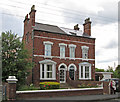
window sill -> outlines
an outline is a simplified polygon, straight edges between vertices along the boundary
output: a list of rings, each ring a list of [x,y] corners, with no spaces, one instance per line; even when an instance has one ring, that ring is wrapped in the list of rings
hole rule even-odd
[[[71,60],[75,60],[75,58],[68,58]]]
[[[87,61],[88,61],[88,58],[84,59],[83,57],[82,60]]]
[[[91,78],[79,78],[79,80],[91,80]]]
[[[65,59],[66,61],[66,58],[64,57],[60,57],[60,59]]]
[[[44,58],[51,58],[52,60],[52,56],[44,56]]]
[[[56,80],[56,78],[40,78],[40,80]]]

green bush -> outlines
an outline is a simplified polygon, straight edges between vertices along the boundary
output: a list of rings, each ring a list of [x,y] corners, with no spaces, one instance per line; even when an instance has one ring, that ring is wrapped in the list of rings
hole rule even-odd
[[[51,89],[59,89],[60,87],[60,83],[56,82],[40,82],[40,89],[44,90]]]
[[[100,87],[97,85],[94,86],[90,84],[84,85],[86,84],[82,84],[77,86],[79,87],[77,88],[93,88]]]
[[[40,90],[40,88],[36,87],[32,84],[30,86],[26,85],[23,85],[19,87],[18,91],[22,91],[31,90]]]

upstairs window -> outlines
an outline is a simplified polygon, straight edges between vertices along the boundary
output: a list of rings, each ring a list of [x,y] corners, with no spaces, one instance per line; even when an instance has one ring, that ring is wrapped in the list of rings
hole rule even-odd
[[[45,47],[45,56],[51,56],[51,44],[46,44]]]
[[[45,48],[45,56],[51,56],[51,46],[54,44],[52,42],[46,41],[44,42]]]
[[[69,46],[70,58],[75,58],[75,51],[76,45],[70,44]]]
[[[65,57],[65,46],[60,46],[60,57]]]
[[[81,46],[82,50],[82,58],[84,59],[88,59],[88,53],[89,47],[85,46]]]
[[[65,58],[65,46],[67,46],[67,44],[61,43],[59,43],[60,49],[60,56],[61,58]]]

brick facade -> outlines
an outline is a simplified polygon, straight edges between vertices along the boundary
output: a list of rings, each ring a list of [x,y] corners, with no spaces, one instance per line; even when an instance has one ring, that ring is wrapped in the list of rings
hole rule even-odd
[[[37,86],[39,86],[39,83],[42,81],[55,81],[60,82],[60,73],[58,69],[58,68],[63,62],[67,67],[66,73],[65,71],[66,77],[65,75],[66,82],[70,79],[69,76],[69,72],[68,67],[70,64],[74,64],[75,65],[77,69],[74,73],[75,78],[74,79],[74,80],[78,80],[80,71],[79,70],[79,63],[85,62],[90,63],[91,67],[91,78],[89,79],[85,79],[88,80],[95,79],[95,38],[90,37],[91,35],[91,22],[87,21],[85,21],[84,25],[85,27],[83,36],[79,36],[74,35],[64,34],[58,32],[54,32],[53,30],[50,31],[38,29],[35,29],[36,25],[35,20],[35,15],[36,9],[35,11],[34,5],[31,9],[30,13],[30,17],[29,19],[27,14],[24,21],[24,31],[23,40],[25,44],[25,47],[30,51],[30,55],[33,57],[30,60],[34,62],[35,64],[34,68],[31,71],[30,69],[31,74],[28,78],[28,83],[34,82],[33,83]],[[39,61],[43,61],[45,60],[50,60],[56,62],[56,80],[40,80],[40,65]],[[45,57],[45,48],[44,41],[49,41],[53,43],[53,44],[51,47],[51,58],[49,58]],[[68,45],[65,48],[65,58],[60,59],[60,48],[59,43],[63,43]],[[75,58],[71,59],[70,60],[70,55],[69,44],[73,44],[76,46],[75,51]],[[88,57],[87,59],[83,59],[82,56],[82,50],[81,46],[85,46],[89,47],[88,53]],[[84,35],[88,34],[85,37]],[[28,39],[27,43],[26,40],[26,39]],[[57,26],[52,26],[55,27]],[[86,29],[89,28],[88,30]],[[87,20],[89,20],[88,18]],[[28,37],[27,35],[28,33]],[[87,27],[88,26],[90,27]],[[26,38],[27,37],[29,38]]]

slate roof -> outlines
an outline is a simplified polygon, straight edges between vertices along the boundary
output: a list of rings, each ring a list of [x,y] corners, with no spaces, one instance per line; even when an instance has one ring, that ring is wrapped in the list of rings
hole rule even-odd
[[[76,30],[67,28],[61,27],[60,28],[60,29],[67,33],[69,35],[79,36],[83,36],[82,30]]]
[[[57,26],[53,25],[45,24],[39,23],[35,23],[35,27],[34,28],[35,30],[39,30],[51,32],[55,33],[66,34],[66,33]]]
[[[35,26],[34,29],[37,30],[45,31],[54,33],[59,34],[65,34],[74,36],[78,36],[90,38],[94,38],[93,37],[86,35],[88,34],[83,34],[81,30],[76,30],[62,27],[54,26],[56,25],[44,24],[35,22]]]

